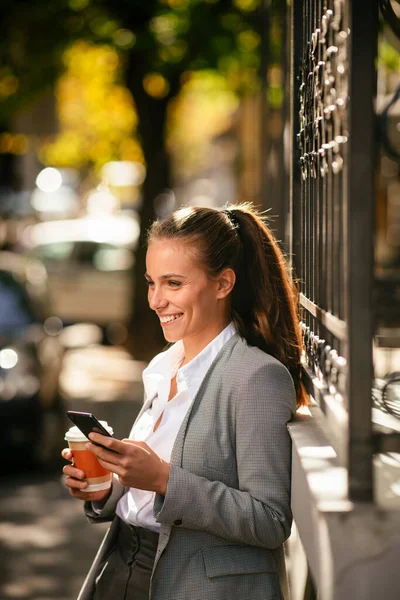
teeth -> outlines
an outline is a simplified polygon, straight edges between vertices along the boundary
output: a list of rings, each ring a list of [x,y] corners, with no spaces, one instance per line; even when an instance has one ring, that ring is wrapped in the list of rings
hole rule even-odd
[[[181,315],[182,314],[178,314],[176,315],[167,316],[163,317],[160,317],[160,321],[163,323],[171,322],[172,321],[180,317]]]

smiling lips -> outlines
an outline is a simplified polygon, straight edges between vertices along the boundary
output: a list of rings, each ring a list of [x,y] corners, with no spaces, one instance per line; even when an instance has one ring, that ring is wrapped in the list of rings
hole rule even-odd
[[[167,315],[163,316],[159,315],[160,321],[162,325],[168,324],[178,319],[182,316],[183,316],[183,313],[178,313],[180,314],[171,315]]]

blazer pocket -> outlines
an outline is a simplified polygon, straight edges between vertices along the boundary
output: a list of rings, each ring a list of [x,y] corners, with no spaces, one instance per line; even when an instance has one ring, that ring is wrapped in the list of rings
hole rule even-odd
[[[277,568],[276,563],[270,551],[263,548],[252,546],[241,546],[231,545],[229,546],[219,546],[203,549],[202,551],[206,573],[208,578],[212,578],[229,575],[235,575],[261,573],[277,573]]]
[[[217,464],[212,466],[203,463],[202,468],[202,472],[198,473],[204,476],[211,481],[219,481],[231,487],[236,488],[238,487],[237,475],[235,467],[230,468],[226,465]]]
[[[232,467],[229,465],[224,464],[222,465],[210,466],[209,464],[205,463],[204,463],[203,467],[207,470],[218,474],[229,475],[232,473]]]

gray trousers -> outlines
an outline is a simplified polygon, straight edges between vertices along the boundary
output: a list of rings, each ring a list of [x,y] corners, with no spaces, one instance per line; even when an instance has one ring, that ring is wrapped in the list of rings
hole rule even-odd
[[[158,540],[158,534],[149,530],[127,524],[120,519],[116,543],[106,558],[102,569],[96,580],[96,585],[93,600],[148,600],[150,581]]]

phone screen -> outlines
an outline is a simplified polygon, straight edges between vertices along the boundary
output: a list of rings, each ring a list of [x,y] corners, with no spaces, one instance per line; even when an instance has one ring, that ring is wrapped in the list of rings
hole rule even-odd
[[[87,438],[91,432],[99,433],[109,437],[113,437],[110,433],[99,421],[92,413],[81,412],[75,411],[67,411],[67,415],[69,418]]]

